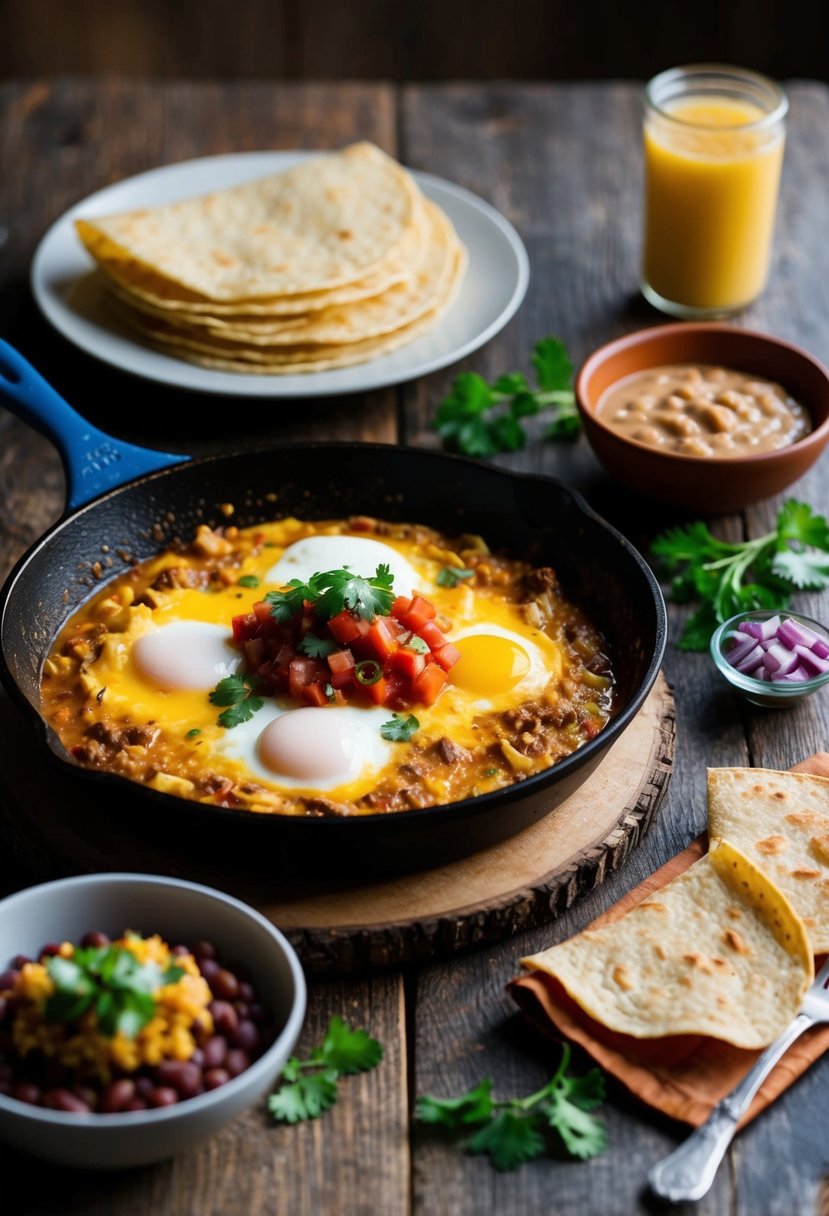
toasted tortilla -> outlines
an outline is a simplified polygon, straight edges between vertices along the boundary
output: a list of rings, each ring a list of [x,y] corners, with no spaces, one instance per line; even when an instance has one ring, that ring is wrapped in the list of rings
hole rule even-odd
[[[815,954],[829,952],[829,779],[815,775],[750,768],[708,769],[709,832],[712,837],[728,839],[760,867],[785,894],[805,925]]]
[[[208,300],[223,301],[304,294],[351,284],[376,270],[420,219],[421,196],[410,174],[371,143],[357,143],[331,155],[313,157],[286,171],[207,195],[117,215],[78,220],[77,231],[94,258],[137,262],[157,275]]]
[[[745,1048],[759,1049],[773,1040],[795,1016],[814,974],[812,950],[803,924],[785,896],[753,862],[724,840],[690,868],[615,922],[582,933],[562,944],[522,960],[523,966],[552,975],[589,1016],[610,1029],[642,1040],[686,1033],[705,1035]]]

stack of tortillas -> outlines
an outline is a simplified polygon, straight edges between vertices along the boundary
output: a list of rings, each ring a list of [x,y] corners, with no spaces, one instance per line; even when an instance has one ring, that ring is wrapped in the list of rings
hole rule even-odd
[[[210,367],[259,374],[280,374],[319,371],[366,361],[405,345],[436,323],[453,302],[466,268],[466,254],[447,216],[421,192],[409,173],[375,146],[361,142],[334,154],[312,157],[283,172],[211,194],[149,209],[76,221],[77,232],[100,269],[111,299],[134,328],[167,352]]]
[[[774,1039],[795,1016],[814,974],[813,954],[829,951],[829,780],[811,775],[752,769],[709,770],[709,854],[619,918],[521,961],[526,967],[551,975],[593,1020],[613,1031],[642,1039],[691,1034],[707,1035],[744,1048],[760,1048]]]

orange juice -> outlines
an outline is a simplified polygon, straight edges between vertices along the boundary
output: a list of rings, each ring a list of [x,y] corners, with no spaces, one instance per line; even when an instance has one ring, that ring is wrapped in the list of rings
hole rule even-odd
[[[645,122],[645,217],[643,271],[645,295],[657,306],[680,315],[714,315],[735,311],[757,298],[767,279],[784,145],[783,122],[756,101],[707,91],[672,98],[657,108],[649,106]]]

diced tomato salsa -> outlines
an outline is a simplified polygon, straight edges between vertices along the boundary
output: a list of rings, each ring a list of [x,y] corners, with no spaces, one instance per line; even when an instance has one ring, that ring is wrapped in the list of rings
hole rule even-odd
[[[368,702],[398,710],[419,704],[432,705],[447,682],[447,672],[462,656],[433,621],[437,614],[433,603],[417,593],[413,598],[396,597],[389,616],[377,616],[370,622],[345,608],[326,623],[314,616],[311,604],[287,622],[277,622],[265,600],[254,604],[252,611],[232,618],[233,641],[243,649],[247,669],[257,675],[265,693],[289,695],[307,705],[321,706],[331,703]]]

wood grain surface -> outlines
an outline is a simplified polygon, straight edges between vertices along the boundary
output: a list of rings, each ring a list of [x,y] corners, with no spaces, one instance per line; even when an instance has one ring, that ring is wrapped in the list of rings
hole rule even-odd
[[[560,334],[577,360],[612,336],[660,320],[637,296],[640,209],[639,96],[634,85],[434,85],[412,86],[135,83],[66,81],[0,85],[0,329],[93,421],[121,435],[174,450],[211,451],[291,437],[395,438],[426,446],[437,443],[428,421],[456,368],[394,391],[309,404],[208,402],[128,379],[71,349],[37,317],[26,287],[27,266],[38,237],[67,206],[99,186],[146,168],[190,156],[260,147],[329,146],[360,135],[374,139],[412,165],[452,179],[482,194],[513,220],[528,246],[534,275],[525,304],[507,329],[466,364],[486,374],[527,368],[530,346],[544,334]],[[828,742],[826,693],[785,712],[763,712],[733,698],[706,658],[669,647],[665,672],[677,691],[677,753],[669,798],[645,842],[620,868],[552,925],[440,962],[343,982],[315,983],[303,1047],[311,1046],[334,1011],[368,1027],[386,1043],[386,1060],[376,1073],[347,1082],[338,1108],[306,1128],[268,1128],[259,1109],[196,1152],[171,1164],[111,1179],[36,1167],[15,1214],[97,1213],[166,1216],[375,1213],[450,1216],[545,1213],[635,1216],[657,1210],[643,1192],[647,1168],[683,1134],[612,1087],[605,1107],[610,1148],[588,1165],[544,1158],[506,1176],[411,1123],[410,1103],[416,1093],[454,1094],[488,1074],[499,1097],[531,1091],[550,1074],[558,1054],[520,1022],[503,990],[519,958],[575,931],[696,836],[705,822],[704,767],[750,763],[785,768]],[[792,110],[775,256],[769,289],[741,321],[799,342],[829,362],[829,248],[825,235],[825,202],[829,168],[829,91],[801,82],[791,88]],[[824,1060],[737,1139],[710,1195],[692,1210],[704,1216],[812,1216],[822,1206],[821,1181],[829,1166],[824,1093],[829,1074]],[[0,410],[0,567],[5,568],[60,511],[62,478],[58,460],[46,442]],[[612,487],[583,441],[571,446],[544,444],[535,432],[527,451],[501,459],[506,466],[556,474],[573,483],[642,548],[676,516]],[[715,523],[722,536],[754,536],[767,529],[779,504],[772,502]],[[793,491],[823,512],[829,511],[825,459]],[[3,851],[5,889],[22,882]],[[819,598],[803,596],[802,609],[826,616]],[[675,636],[685,610],[670,608]],[[19,1164],[2,1153],[7,1177]]]

